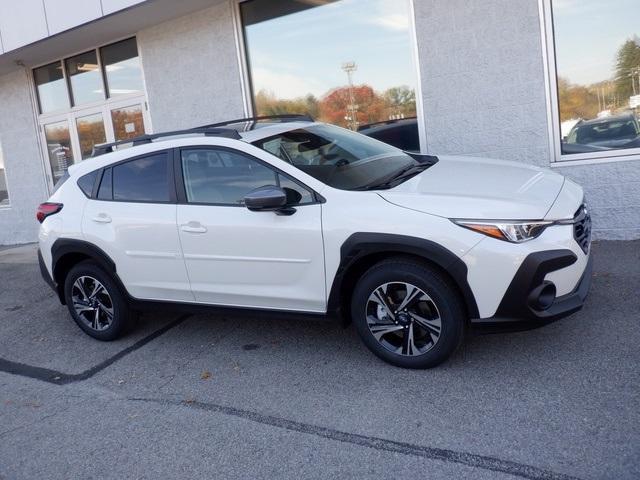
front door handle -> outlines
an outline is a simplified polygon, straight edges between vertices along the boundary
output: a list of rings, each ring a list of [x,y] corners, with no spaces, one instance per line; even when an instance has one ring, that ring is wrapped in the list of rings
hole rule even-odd
[[[112,221],[111,217],[105,213],[101,213],[91,219],[97,223],[111,223]]]
[[[183,232],[192,233],[206,233],[208,229],[198,222],[191,221],[186,224],[181,225],[180,228]]]

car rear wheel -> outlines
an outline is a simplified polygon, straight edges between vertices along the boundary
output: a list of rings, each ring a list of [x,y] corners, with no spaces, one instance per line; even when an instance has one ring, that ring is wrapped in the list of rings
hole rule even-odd
[[[440,273],[426,265],[410,259],[390,259],[377,264],[368,270],[358,281],[352,298],[351,311],[355,327],[366,346],[377,356],[394,365],[407,368],[428,368],[436,366],[448,358],[462,341],[465,322],[464,308],[456,291]]]
[[[89,261],[79,263],[70,270],[65,280],[65,298],[67,306],[73,319],[83,331],[94,338],[104,341],[114,340],[125,332],[131,321],[131,312],[127,305],[123,294],[111,277],[95,263]]]

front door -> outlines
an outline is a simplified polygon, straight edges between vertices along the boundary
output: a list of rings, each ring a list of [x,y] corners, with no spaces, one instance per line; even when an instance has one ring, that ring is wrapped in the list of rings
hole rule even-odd
[[[324,258],[321,229],[321,206],[309,189],[266,164],[242,152],[225,148],[201,147],[181,149],[179,157],[178,182],[180,200],[177,212],[177,224],[192,291],[197,302],[221,305],[320,312],[325,312]],[[244,207],[243,198],[252,189],[267,185],[277,185],[284,189],[296,213],[289,215],[279,215],[273,212],[253,212]]]

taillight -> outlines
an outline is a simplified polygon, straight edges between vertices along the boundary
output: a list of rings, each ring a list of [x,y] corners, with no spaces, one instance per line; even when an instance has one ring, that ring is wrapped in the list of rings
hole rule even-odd
[[[63,207],[63,204],[57,203],[46,202],[39,205],[37,209],[36,217],[40,224],[49,216],[53,215],[61,211]]]

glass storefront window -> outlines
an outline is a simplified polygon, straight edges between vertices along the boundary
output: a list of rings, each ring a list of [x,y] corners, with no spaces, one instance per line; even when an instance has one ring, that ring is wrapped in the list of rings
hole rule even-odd
[[[416,116],[416,93],[417,78],[411,45],[409,0],[345,0],[314,2],[302,2],[294,0],[249,0],[240,4],[248,63],[256,115],[266,115],[288,113],[306,113],[318,119],[355,130],[371,123]]]
[[[54,185],[64,174],[70,165],[74,163],[70,137],[69,126],[67,120],[53,123],[44,126],[45,137],[47,144],[48,157],[51,165],[51,169]]]
[[[144,134],[144,127],[143,114],[141,105],[135,105],[116,109],[111,111],[115,140],[118,141],[133,138]]]
[[[62,62],[59,61],[34,69],[34,78],[37,90],[40,109],[41,113],[47,113],[53,111],[69,108],[69,104],[62,66]]]
[[[6,174],[5,170],[3,154],[2,150],[2,146],[0,144],[0,207],[9,206],[9,201],[8,190],[6,180]]]
[[[141,64],[138,55],[136,39],[132,38],[101,48],[100,50],[102,62],[105,72],[108,94],[109,97],[138,93],[142,93],[143,89],[142,74]]]
[[[565,0],[551,0],[555,49],[561,146],[562,154],[576,154],[640,148],[640,45],[640,3],[636,0],[583,0],[576,2]]]
[[[65,65],[71,88],[71,95],[74,105],[79,105],[104,100],[104,92],[101,75],[97,60],[97,56],[95,51],[90,51],[65,60]]]
[[[80,146],[81,156],[83,160],[91,155],[94,145],[104,143],[106,142],[106,137],[102,114],[98,113],[82,117],[76,118],[76,124]]]

